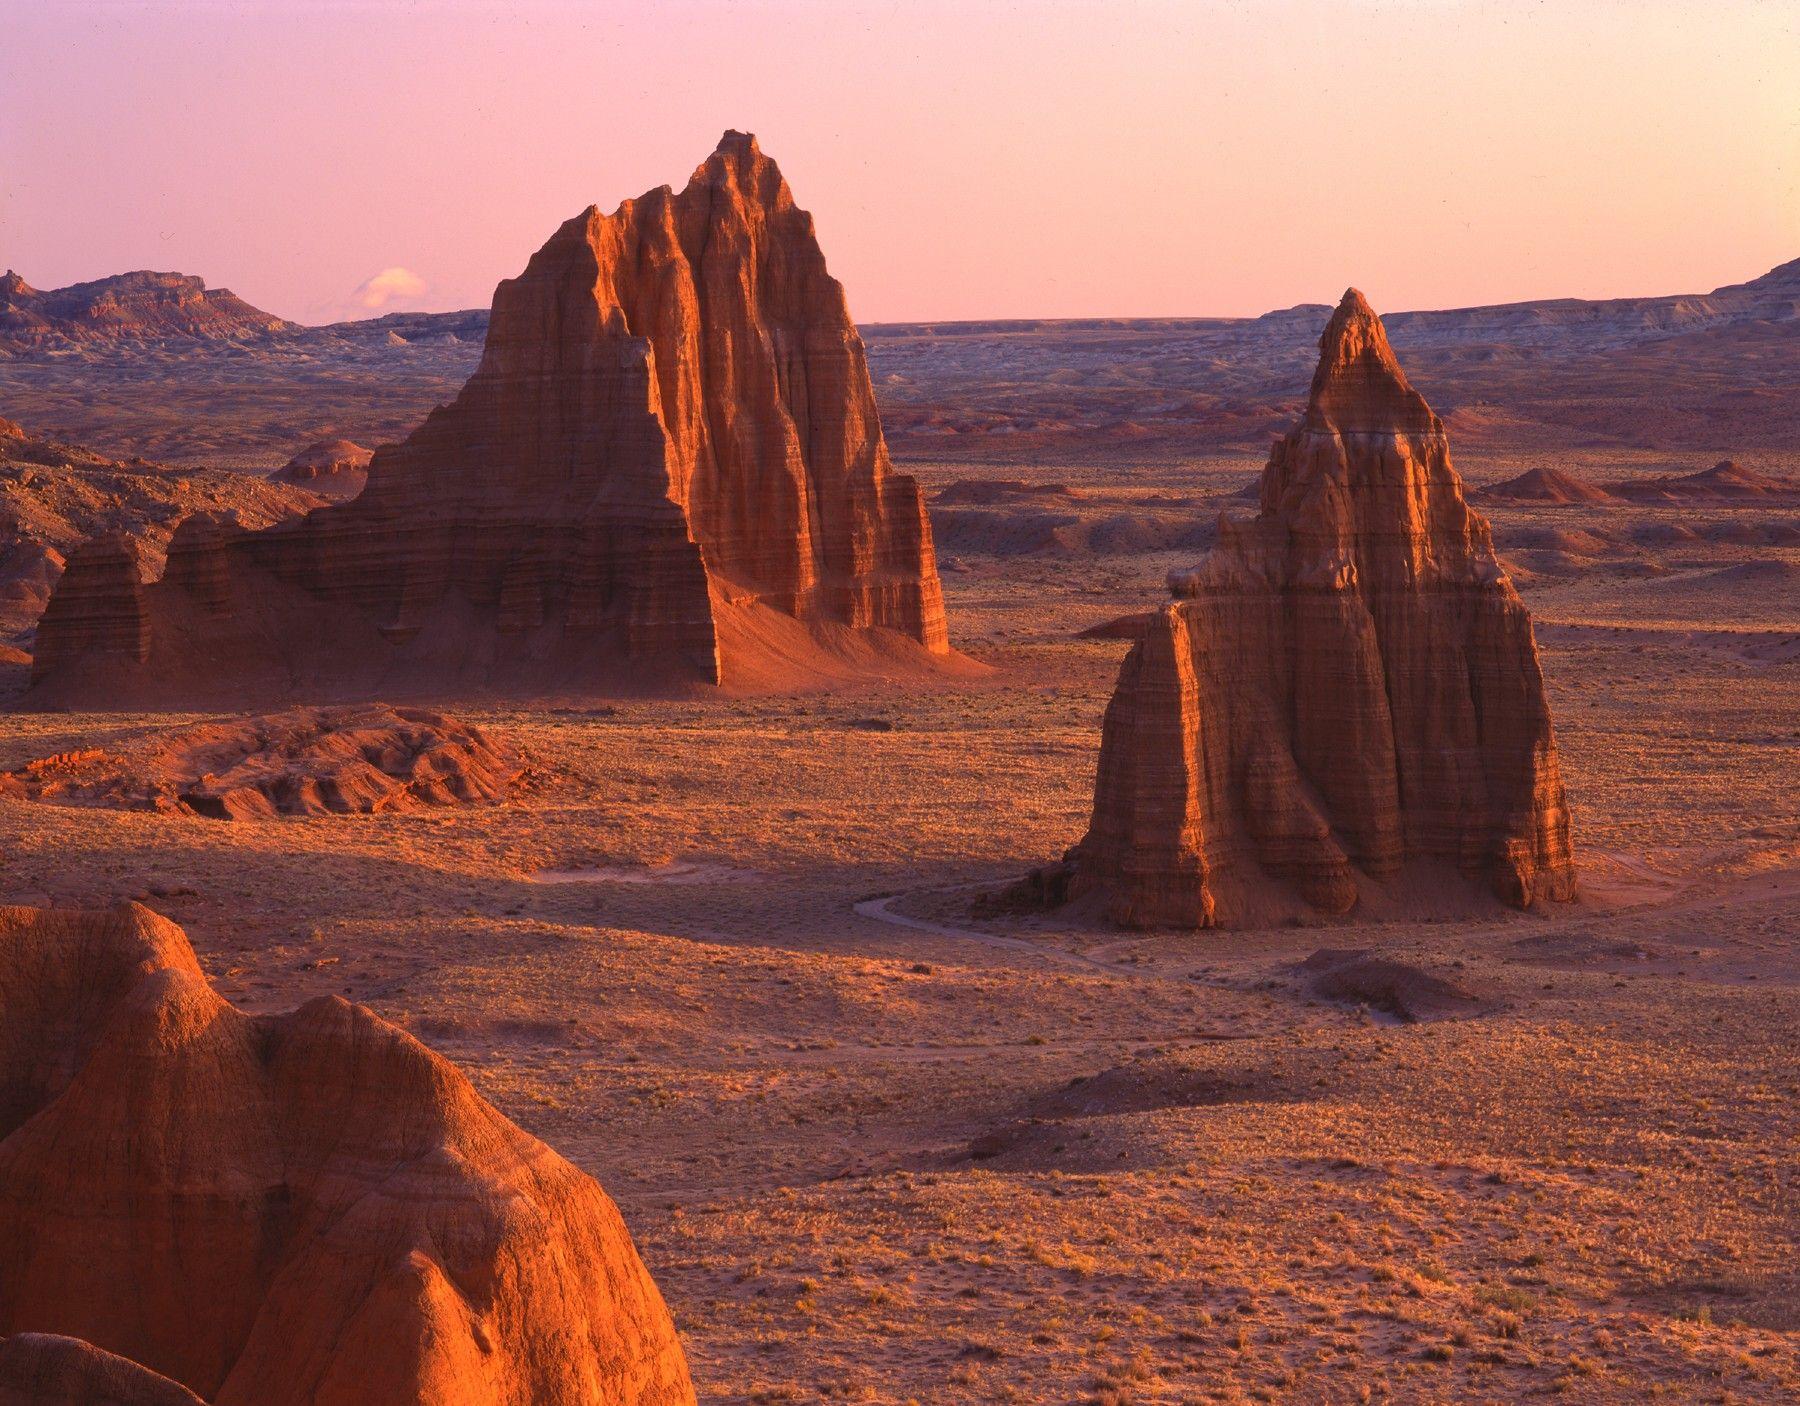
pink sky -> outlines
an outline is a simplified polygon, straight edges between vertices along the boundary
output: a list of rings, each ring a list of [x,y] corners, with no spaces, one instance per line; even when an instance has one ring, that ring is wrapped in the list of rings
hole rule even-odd
[[[1800,252],[1800,4],[1658,0],[1187,0],[886,0],[645,0],[641,3],[441,0],[0,0],[0,260],[42,287],[143,267],[196,273],[278,314],[313,322],[394,309],[480,307],[569,214],[686,178],[728,126],[755,131],[809,209],[858,319],[1237,314],[1332,298],[1353,282],[1387,310],[1530,298],[1697,291],[1754,276]]]

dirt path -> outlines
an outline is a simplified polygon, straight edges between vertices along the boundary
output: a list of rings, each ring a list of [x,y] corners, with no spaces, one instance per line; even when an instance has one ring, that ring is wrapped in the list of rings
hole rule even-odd
[[[891,905],[901,899],[928,893],[947,894],[991,887],[1008,880],[984,880],[978,882],[944,886],[926,886],[856,903],[853,910],[858,916],[950,939],[978,943],[994,949],[1023,951],[1041,959],[1103,972],[1114,978],[1160,980],[1170,979],[1157,974],[1139,972],[1043,942],[956,927],[892,911]]]

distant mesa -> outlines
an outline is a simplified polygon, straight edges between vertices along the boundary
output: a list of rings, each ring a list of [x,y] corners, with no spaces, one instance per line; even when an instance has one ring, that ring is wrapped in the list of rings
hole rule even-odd
[[[1481,496],[1495,500],[1553,505],[1598,505],[1615,504],[1622,501],[1618,496],[1559,469],[1539,467],[1482,490]]]
[[[29,353],[60,349],[190,340],[239,340],[295,330],[294,325],[250,305],[227,290],[208,290],[201,278],[177,273],[135,271],[50,290],[36,290],[10,269],[0,280],[0,350]]]
[[[186,813],[222,820],[392,812],[495,801],[504,797],[521,769],[514,751],[480,729],[425,709],[366,704],[304,709],[152,733],[116,749],[88,749],[43,757],[0,775],[0,792],[35,801]]]
[[[695,685],[774,686],[817,678],[974,667],[949,650],[931,533],[918,483],[890,468],[861,343],[805,213],[752,137],[731,131],[678,195],[663,187],[604,215],[592,208],[566,223],[495,297],[482,363],[453,404],[435,411],[407,441],[375,451],[361,496],[265,533],[204,524],[177,533],[161,580],[134,582],[111,547],[76,554],[40,626],[35,702],[195,706],[302,689],[340,698],[470,689],[538,693],[570,688],[657,689]]]
[[[1351,289],[1328,322],[1304,420],[1275,446],[1263,475],[1260,515],[1248,522],[1221,521],[1218,545],[1196,571],[1170,578],[1176,599],[1153,616],[1125,660],[1105,718],[1091,827],[1059,880],[1038,887],[1078,900],[1091,895],[1120,924],[1199,928],[1348,912],[1365,899],[1400,901],[1443,888],[1446,902],[1465,905],[1483,888],[1513,906],[1573,897],[1575,885],[1566,802],[1530,618],[1495,558],[1487,523],[1465,503],[1441,422],[1406,380],[1374,311]]]
[[[0,907],[0,1355],[0,1401],[238,1406],[692,1406],[695,1396],[670,1316],[614,1205],[598,1185],[489,1106],[455,1067],[365,1008],[327,996],[286,1015],[248,1017],[211,990],[181,929],[134,903],[99,913]]]
[[[346,439],[317,440],[300,451],[270,477],[276,481],[298,485],[319,493],[335,496],[355,496],[366,485],[368,468],[374,452]]]
[[[1800,498],[1800,478],[1771,475],[1747,468],[1731,460],[1723,460],[1708,469],[1685,475],[1670,475],[1618,482],[1607,485],[1611,492],[1621,497],[1652,502],[1734,501]]]

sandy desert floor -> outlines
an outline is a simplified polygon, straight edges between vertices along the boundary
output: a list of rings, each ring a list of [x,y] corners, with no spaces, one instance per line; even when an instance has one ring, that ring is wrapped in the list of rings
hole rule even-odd
[[[1259,463],[1236,459],[1029,466],[912,465],[932,487],[980,473],[1068,482],[1079,518],[1182,518],[1146,550],[1032,549],[966,521],[941,549],[954,638],[995,673],[959,687],[674,702],[447,708],[523,748],[528,776],[506,804],[392,815],[239,822],[0,800],[0,838],[14,900],[96,903],[137,895],[184,925],[224,994],[252,1010],[283,1009],[328,990],[365,1001],[462,1065],[498,1107],[599,1177],[620,1204],[676,1316],[703,1399],[714,1402],[1234,1402],[1790,1401],[1800,1394],[1800,1113],[1800,548],[1775,544],[1800,511],[1762,507],[1485,508],[1538,622],[1582,857],[1585,899],[1548,913],[1198,935],[1128,934],[1050,917],[977,918],[975,900],[1078,840],[1086,820],[1100,722],[1124,642],[1073,638],[1080,628],[1150,605]],[[1368,947],[1468,988],[1480,1012],[1414,1024],[1312,995],[1297,965],[1319,948]],[[169,717],[0,715],[0,767],[170,726]],[[1593,481],[1706,466],[1623,454],[1561,465]],[[1547,460],[1458,462],[1477,487]]]

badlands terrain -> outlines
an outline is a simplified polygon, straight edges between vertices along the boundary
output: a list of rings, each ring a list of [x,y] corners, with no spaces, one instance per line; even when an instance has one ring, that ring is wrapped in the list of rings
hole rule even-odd
[[[1388,321],[1532,617],[1571,815],[1578,898],[1522,911],[1375,922],[1299,916],[1261,930],[1124,931],[1083,910],[1018,911],[1007,888],[1082,838],[1093,800],[1103,714],[1134,627],[1214,540],[1220,512],[1248,518],[1270,436],[1303,405],[1328,307],[1294,310],[1266,334],[1268,390],[1223,391],[1177,430],[1157,421],[1182,378],[1139,355],[1211,327],[913,329],[867,338],[896,467],[919,479],[935,532],[950,643],[983,671],[661,697],[437,695],[324,725],[315,715],[247,729],[231,713],[10,710],[0,719],[0,853],[9,903],[100,908],[131,898],[179,924],[218,995],[253,1017],[325,995],[366,1005],[460,1067],[481,1097],[606,1189],[674,1319],[699,1398],[708,1402],[1785,1402],[1800,1393],[1800,471],[1793,311],[1579,339],[1544,314],[1434,352],[1403,316]],[[93,471],[128,509],[134,453],[193,495],[233,469],[272,472],[317,439],[377,446],[402,436],[473,369],[481,340],[422,321],[22,349],[0,366],[0,408],[44,444],[90,445],[14,475],[33,508]],[[1060,391],[1029,359],[1105,343],[1089,424],[1024,425]],[[229,475],[255,528],[316,502],[305,486]],[[383,778],[345,772],[345,727],[378,731]],[[15,701],[25,688],[30,628],[10,618]],[[168,515],[141,513],[153,553]]]
[[[1163,573],[1191,551],[963,553],[943,580],[956,643],[997,671],[981,684],[729,699],[453,709],[530,759],[504,804],[229,822],[150,809],[0,800],[10,899],[93,905],[135,895],[184,926],[219,991],[249,1011],[279,1011],[326,992],[365,1002],[455,1061],[504,1113],[597,1176],[617,1201],[674,1315],[704,1401],[1511,1401],[1554,1390],[1570,1401],[1782,1401],[1800,1389],[1793,1182],[1800,824],[1793,802],[1800,692],[1795,553],[1756,539],[1795,514],[1761,507],[1488,507],[1503,545],[1540,566],[1520,587],[1535,616],[1573,814],[1583,898],[1572,906],[1475,922],[1152,935],[972,915],[973,899],[1055,856],[1086,827],[1102,712],[1125,644],[1075,632],[1155,602]],[[1417,1023],[1313,993],[1300,965],[1320,948],[1370,947],[1475,994],[1480,1011]],[[1228,508],[1256,466],[1241,458],[1149,464],[1120,456],[1058,473],[1085,516],[1163,496]],[[8,715],[0,767],[85,748],[119,753],[196,717],[105,714]],[[1703,465],[1564,455],[1551,460],[1590,479]],[[1544,462],[1461,457],[1478,483]],[[908,464],[941,487],[966,468]]]

